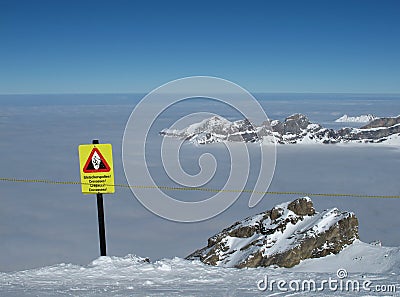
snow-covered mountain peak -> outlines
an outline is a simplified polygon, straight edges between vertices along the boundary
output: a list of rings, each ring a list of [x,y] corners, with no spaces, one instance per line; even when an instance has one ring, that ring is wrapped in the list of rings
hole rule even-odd
[[[212,130],[215,128],[227,129],[232,123],[228,120],[222,117],[218,116],[214,116],[212,117],[204,120],[198,123],[197,123],[191,125],[187,128],[181,131],[188,134],[192,134],[197,132],[203,132],[207,130]]]
[[[371,114],[356,116],[349,116],[346,114],[345,114],[339,118],[334,121],[337,122],[342,122],[363,123],[367,123],[379,118]]]
[[[190,141],[196,144],[203,144],[220,142],[224,141],[251,142],[259,141],[255,125],[253,124],[247,119],[240,120],[232,122],[220,116],[214,116],[198,123],[190,124],[187,128],[180,130],[165,129],[160,132],[160,135],[176,137]]]

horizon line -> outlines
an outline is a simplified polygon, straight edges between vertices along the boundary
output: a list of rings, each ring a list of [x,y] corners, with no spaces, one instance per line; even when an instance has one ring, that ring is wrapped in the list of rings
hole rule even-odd
[[[29,95],[33,96],[48,95],[123,95],[144,94],[148,94],[152,91],[146,92],[142,92],[136,91],[134,92],[62,92],[58,93],[54,92],[32,93],[0,93],[0,96],[20,96]],[[400,92],[324,92],[302,91],[258,91],[252,92],[248,91],[252,94],[342,94],[365,95],[400,95]]]

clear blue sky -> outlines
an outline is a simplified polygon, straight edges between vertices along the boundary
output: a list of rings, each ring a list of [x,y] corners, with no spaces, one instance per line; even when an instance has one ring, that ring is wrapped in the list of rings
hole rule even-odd
[[[147,92],[169,80],[192,75],[211,75],[231,80],[254,92],[355,92],[400,93],[400,1],[339,0],[331,1],[159,1],[23,1],[1,0],[0,5],[0,94],[21,93],[104,93]]]

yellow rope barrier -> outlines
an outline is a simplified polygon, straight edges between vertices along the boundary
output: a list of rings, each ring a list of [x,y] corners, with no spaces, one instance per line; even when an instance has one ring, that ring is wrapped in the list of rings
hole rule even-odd
[[[114,184],[115,187],[125,188],[148,189],[153,189],[157,188],[162,190],[171,191],[193,191],[216,192],[243,193],[253,193],[265,195],[291,195],[310,196],[333,197],[341,197],[364,198],[385,198],[387,199],[400,198],[400,195],[366,195],[360,194],[338,193],[314,193],[282,191],[257,191],[249,189],[237,190],[239,189],[218,189],[193,187],[180,187],[158,186],[130,185],[126,184]],[[80,185],[84,183],[74,181],[58,181],[42,179],[31,179],[11,178],[7,178],[1,177],[0,181],[8,182],[27,183],[40,183],[58,185]]]

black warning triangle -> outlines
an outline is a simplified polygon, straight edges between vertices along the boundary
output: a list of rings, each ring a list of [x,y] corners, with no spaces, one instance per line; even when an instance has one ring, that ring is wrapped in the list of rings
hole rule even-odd
[[[108,172],[112,169],[110,167],[101,153],[97,148],[93,148],[83,168],[84,173],[104,172]]]

